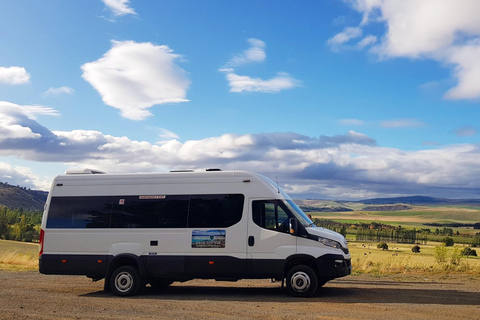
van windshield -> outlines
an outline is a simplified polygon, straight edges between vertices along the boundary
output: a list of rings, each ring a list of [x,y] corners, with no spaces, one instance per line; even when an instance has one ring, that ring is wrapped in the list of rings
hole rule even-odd
[[[284,200],[284,202],[290,210],[291,212],[299,222],[301,224],[305,227],[311,226],[315,226],[311,219],[291,200]]]

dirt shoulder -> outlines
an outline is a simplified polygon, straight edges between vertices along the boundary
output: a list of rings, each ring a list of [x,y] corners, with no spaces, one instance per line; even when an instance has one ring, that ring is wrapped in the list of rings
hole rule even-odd
[[[162,292],[155,292],[148,286],[141,296],[122,298],[103,292],[103,281],[94,283],[85,277],[77,276],[46,276],[34,271],[24,272],[10,272],[0,271],[0,280],[2,284],[0,299],[0,318],[7,319],[189,319],[353,319],[480,319],[480,278],[472,279],[467,276],[456,275],[442,276],[391,276],[376,278],[369,276],[351,276],[328,282],[313,298],[291,298],[282,291],[280,282],[271,283],[267,280],[244,280],[233,283],[208,280],[196,280],[183,283],[176,283]]]

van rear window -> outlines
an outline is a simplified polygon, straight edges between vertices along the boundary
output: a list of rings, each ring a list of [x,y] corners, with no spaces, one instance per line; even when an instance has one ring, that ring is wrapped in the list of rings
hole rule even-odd
[[[241,221],[244,203],[244,194],[215,194],[213,195],[166,195],[150,197],[140,196],[110,196],[66,197],[52,197],[47,220],[47,228],[187,228],[223,228],[231,226]]]

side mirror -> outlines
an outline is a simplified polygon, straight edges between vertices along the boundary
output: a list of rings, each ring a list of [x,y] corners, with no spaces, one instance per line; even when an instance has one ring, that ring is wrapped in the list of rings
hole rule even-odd
[[[298,220],[294,218],[290,218],[289,221],[289,233],[292,235],[297,235],[298,231]]]

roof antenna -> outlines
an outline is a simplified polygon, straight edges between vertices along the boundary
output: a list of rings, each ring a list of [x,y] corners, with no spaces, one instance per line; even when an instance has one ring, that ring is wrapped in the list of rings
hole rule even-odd
[[[277,190],[279,194],[280,192],[280,187],[279,189],[278,178],[276,174],[276,178]]]

